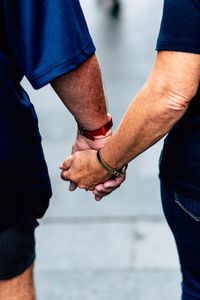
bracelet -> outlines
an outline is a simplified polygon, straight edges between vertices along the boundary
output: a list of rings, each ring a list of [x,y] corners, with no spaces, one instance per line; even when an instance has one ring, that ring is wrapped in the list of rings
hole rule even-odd
[[[99,136],[101,135],[106,136],[107,132],[112,128],[113,124],[112,117],[110,116],[111,118],[104,126],[96,130],[88,130],[80,126],[82,125],[78,124],[78,129],[80,134],[84,136],[93,141],[95,140],[94,138],[95,136]]]
[[[111,173],[115,176],[118,177],[122,177],[125,173],[128,166],[127,163],[122,169],[118,170],[111,168],[104,160],[101,155],[100,150],[98,150],[97,153],[97,158],[99,162],[103,167],[105,169]]]

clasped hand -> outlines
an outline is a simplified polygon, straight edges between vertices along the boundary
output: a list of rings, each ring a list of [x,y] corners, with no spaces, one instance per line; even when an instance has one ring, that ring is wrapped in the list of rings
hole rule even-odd
[[[72,154],[64,160],[64,161],[60,166],[61,172],[61,176],[63,180],[70,181],[70,185],[69,190],[74,191],[77,187],[91,191],[94,194],[95,200],[99,201],[106,196],[119,187],[120,187],[121,183],[125,180],[125,176],[117,178],[113,178],[111,174],[101,166],[97,159],[96,154],[97,150],[103,147],[111,135],[99,140],[91,141],[86,138],[78,133],[76,141],[72,149]]]

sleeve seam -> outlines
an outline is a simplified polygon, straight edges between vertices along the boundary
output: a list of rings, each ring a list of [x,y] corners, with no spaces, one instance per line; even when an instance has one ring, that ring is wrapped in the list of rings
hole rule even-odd
[[[53,65],[46,70],[41,72],[33,77],[32,80],[33,82],[36,81],[42,77],[47,74],[54,69],[58,67],[67,64],[65,63],[70,63],[70,62],[75,59],[74,58],[78,56],[83,52],[85,51],[93,45],[91,42],[90,44],[86,45],[88,46],[84,48],[75,54],[74,56],[70,57],[71,58],[63,61],[63,62],[56,64]]]
[[[157,43],[159,46],[159,44],[168,43],[172,44],[176,43],[177,46],[185,44],[184,45],[192,46],[197,47],[199,47],[200,49],[200,42],[199,44],[195,43],[187,42],[189,41],[179,40],[169,40],[161,39],[163,40],[159,40]]]

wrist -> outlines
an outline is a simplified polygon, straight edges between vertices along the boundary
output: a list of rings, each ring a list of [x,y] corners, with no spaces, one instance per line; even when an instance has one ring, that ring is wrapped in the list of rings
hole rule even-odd
[[[104,169],[105,170],[110,174],[114,175],[116,177],[121,177],[125,175],[126,171],[128,165],[127,164],[121,168],[119,169],[113,168],[109,165],[108,164],[104,159],[102,156],[101,151],[102,150],[98,150],[97,153],[97,159],[99,163]]]
[[[73,147],[73,152],[82,150],[93,149],[97,150],[103,148],[110,138],[111,138],[112,134],[112,130],[108,131],[110,132],[107,132],[106,136],[99,136],[94,138],[94,140],[89,139],[86,137],[82,135],[81,135],[79,131],[77,131],[77,135],[75,143]]]
[[[88,139],[93,141],[101,139],[105,139],[104,138],[109,136],[113,134],[112,133],[111,129],[113,125],[112,118],[110,114],[108,114],[107,117],[108,117],[108,121],[103,126],[98,128],[98,129],[91,130],[87,128],[82,127],[78,122],[78,133],[84,136]]]
[[[107,164],[112,168],[118,170],[122,169],[127,163],[128,162],[122,162],[120,158],[121,157],[118,157],[119,152],[114,148],[112,146],[113,137],[111,137],[111,138],[105,145],[101,150],[101,153],[102,157]]]
[[[88,117],[88,120],[83,122],[81,118],[77,119],[75,118],[77,125],[86,129],[87,130],[91,131],[96,130],[101,127],[108,122],[109,122],[112,117],[111,116],[109,113],[104,113],[106,114],[100,115],[102,116],[97,118],[94,114],[94,117]]]
[[[84,138],[85,139],[91,142],[99,141],[110,137],[112,136],[112,130],[110,129],[105,135],[101,135],[95,136],[93,138],[93,140],[92,140],[81,134],[79,130],[78,129],[78,134]]]

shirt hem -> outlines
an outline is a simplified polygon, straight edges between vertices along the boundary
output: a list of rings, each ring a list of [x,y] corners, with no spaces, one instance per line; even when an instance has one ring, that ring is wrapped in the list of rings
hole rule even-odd
[[[156,50],[159,51],[169,51],[186,52],[191,53],[200,54],[200,45],[196,45],[188,42],[180,41],[172,41],[162,40],[164,41],[159,41],[156,46]]]

